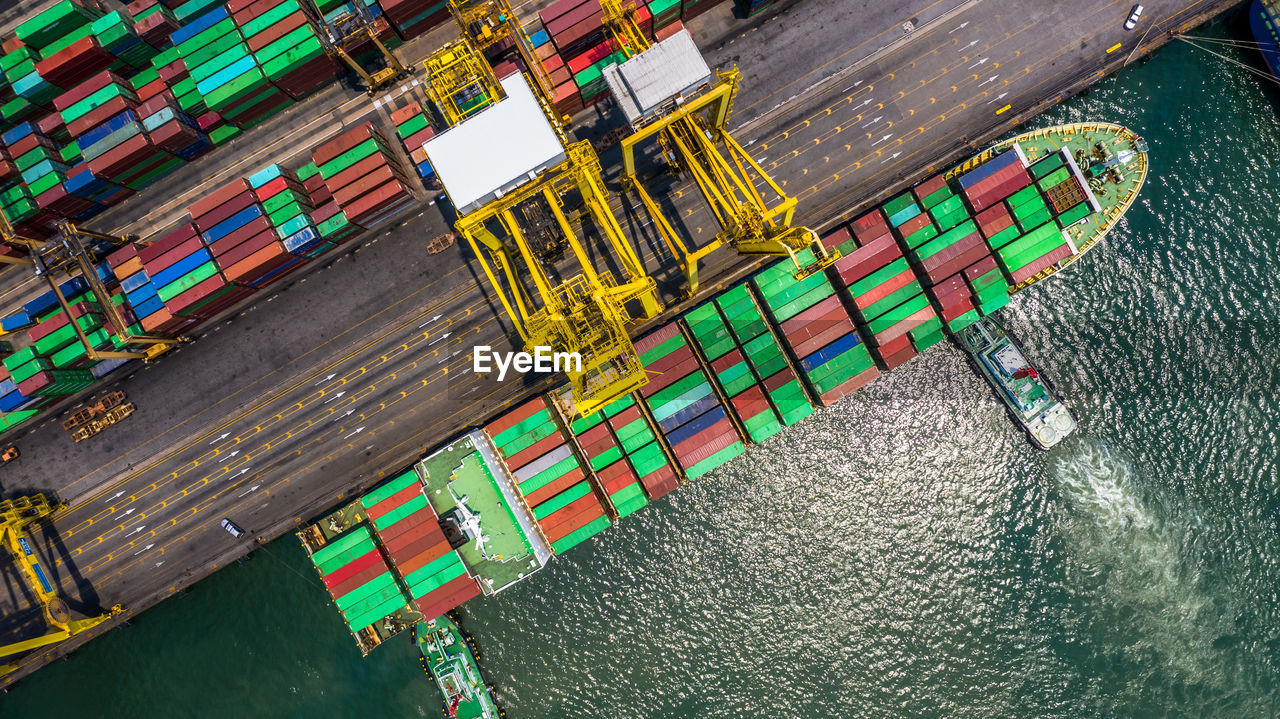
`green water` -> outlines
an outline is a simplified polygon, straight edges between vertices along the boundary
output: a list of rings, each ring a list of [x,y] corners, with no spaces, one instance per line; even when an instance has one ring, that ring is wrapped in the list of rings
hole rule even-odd
[[[1153,169],[1139,201],[1105,244],[1067,274],[1017,297],[1005,316],[1076,408],[1082,432],[1049,454],[1033,451],[954,350],[941,347],[634,516],[497,598],[467,604],[464,621],[485,651],[483,661],[512,719],[583,717],[1259,717],[1280,715],[1280,542],[1277,537],[1280,383],[1276,372],[1280,183],[1279,94],[1254,77],[1177,43],[1035,121],[1040,124],[1093,119],[1120,122],[1146,135]],[[440,704],[404,637],[361,659],[292,537],[156,608],[0,697],[0,717],[438,717]]]

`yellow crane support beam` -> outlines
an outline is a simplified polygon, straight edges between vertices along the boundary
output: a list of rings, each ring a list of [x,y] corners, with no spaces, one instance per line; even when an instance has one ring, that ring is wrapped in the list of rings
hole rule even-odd
[[[728,131],[726,126],[741,76],[736,68],[715,73],[710,84],[686,98],[679,98],[667,112],[634,127],[634,133],[622,140],[624,186],[636,192],[658,231],[686,275],[691,295],[699,289],[698,263],[703,257],[727,244],[741,254],[788,257],[795,266],[797,278],[810,275],[835,262],[840,253],[826,250],[811,229],[791,226],[797,204]],[[713,241],[697,249],[687,246],[637,177],[635,156],[638,145],[655,139],[666,162],[674,172],[692,177],[721,228]],[[654,46],[640,30],[635,18],[636,6],[629,0],[601,0],[605,24],[626,56],[633,57]],[[802,262],[800,252],[811,249],[815,260]]]
[[[449,0],[451,13],[463,36],[469,38],[474,46],[482,52],[510,38],[514,48],[524,62],[526,75],[532,78],[536,90],[550,101],[554,101],[555,87],[534,48],[531,40],[518,19],[508,0]]]
[[[98,276],[91,257],[84,247],[84,239],[96,239],[119,245],[135,242],[135,238],[104,234],[81,229],[69,221],[62,220],[57,223],[59,238],[47,242],[18,235],[5,214],[0,210],[0,240],[28,247],[29,257],[22,259],[22,263],[34,267],[35,273],[49,285],[63,311],[72,316],[70,305],[55,278],[56,273],[71,275],[79,273],[89,286],[117,337],[125,344],[147,346],[141,351],[97,350],[77,322],[71,324],[90,359],[140,359],[151,361],[186,339],[169,338],[133,333],[118,308],[110,301],[110,294]]]
[[[429,55],[423,63],[428,75],[425,87],[426,92],[450,127],[455,126],[467,118],[501,99],[503,92],[492,69],[466,38],[450,42]]]
[[[67,605],[57,594],[56,589],[40,564],[26,531],[28,527],[61,509],[61,505],[51,503],[42,493],[0,502],[0,542],[16,563],[20,574],[40,605],[46,623],[51,630],[42,636],[0,646],[0,657],[9,657],[60,642],[98,625],[123,612],[123,607],[117,604],[107,612],[97,616],[78,620],[71,619]],[[13,664],[0,665],[0,677],[16,668]]]
[[[301,7],[325,32],[320,38],[327,53],[338,58],[352,69],[362,80],[368,93],[372,95],[409,74],[409,70],[381,40],[374,29],[367,8],[360,2],[353,3],[354,12],[345,12],[329,20],[325,19],[323,14],[315,4],[315,0]],[[355,60],[351,54],[357,46],[370,41],[384,58],[386,67],[370,73]]]
[[[573,353],[582,363],[566,367],[577,408],[585,417],[649,381],[628,334],[631,324],[658,315],[664,308],[658,296],[654,280],[645,273],[642,262],[625,237],[609,206],[609,197],[600,174],[599,161],[588,141],[567,146],[566,159],[527,183],[459,219],[455,228],[466,238],[529,353],[543,348],[552,353]],[[556,285],[521,225],[516,211],[530,202],[540,202],[550,209],[555,224],[582,271]],[[610,271],[598,271],[564,210],[564,197],[575,190],[581,195],[587,214],[603,235],[625,278],[619,283]],[[493,231],[496,224],[511,238],[514,250]],[[521,279],[521,266],[535,287],[530,294]],[[533,294],[541,301],[535,307]]]

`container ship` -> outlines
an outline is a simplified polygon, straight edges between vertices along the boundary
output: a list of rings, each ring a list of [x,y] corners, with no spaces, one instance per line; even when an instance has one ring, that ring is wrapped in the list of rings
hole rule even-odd
[[[768,266],[637,339],[634,346],[651,377],[647,385],[587,415],[577,411],[569,385],[528,399],[438,449],[389,481],[300,531],[299,536],[361,652],[367,653],[399,631],[530,578],[549,562],[677,488],[713,470],[907,361],[945,337],[977,334],[1012,376],[1027,363],[1001,332],[982,333],[1011,295],[1049,277],[1097,245],[1133,202],[1146,174],[1146,147],[1140,137],[1118,125],[1087,122],[1020,134],[828,231],[821,242],[843,254],[830,268],[798,278],[789,261]],[[1014,389],[1029,406],[1023,423],[1053,429],[1054,435],[1033,430],[1034,440],[1047,447],[1068,433],[1045,383],[1020,375]]]
[[[1266,66],[1273,77],[1280,81],[1280,0],[1253,0],[1248,10],[1250,28]]]

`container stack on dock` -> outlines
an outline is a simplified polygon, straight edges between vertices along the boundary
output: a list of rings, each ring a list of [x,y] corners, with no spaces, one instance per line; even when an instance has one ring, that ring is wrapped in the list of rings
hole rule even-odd
[[[521,493],[554,551],[561,553],[593,536],[611,524],[605,509],[593,491],[584,469],[580,464],[572,446],[562,433],[551,408],[542,397],[536,397],[487,425],[485,430],[504,459]]]
[[[556,88],[555,104],[559,112],[571,115],[607,97],[609,92],[603,76],[604,67],[625,61],[626,57],[603,24],[603,15],[599,0],[559,0],[538,13],[541,27],[529,33],[535,48]],[[681,20],[681,0],[655,0],[655,2],[638,4],[636,14],[637,24],[644,37],[653,39],[657,30],[664,29]],[[698,15],[722,0],[702,0],[688,3],[691,12]]]
[[[802,280],[796,280],[792,263],[780,262],[756,274],[752,280],[775,323],[779,326],[807,381],[825,405],[855,391],[877,377],[879,373],[867,347],[835,293],[835,289],[824,273],[816,273]],[[799,257],[802,264],[814,261],[808,250]]]
[[[378,4],[391,24],[403,39],[408,40],[419,36],[440,25],[447,23],[451,18],[447,0],[379,0]]]
[[[280,237],[285,250],[291,254],[313,258],[334,247],[334,243],[326,241],[321,237],[311,215],[314,211],[309,194],[294,172],[274,163],[251,175],[248,181],[255,197],[261,204],[268,220],[276,235]]]
[[[238,179],[191,205],[188,209],[194,224],[228,281],[251,288],[261,287],[300,267],[307,260],[302,252],[292,254],[281,241],[271,223],[270,217],[247,180]]]
[[[272,85],[293,100],[298,100],[332,80],[338,73],[338,65],[325,51],[316,29],[299,3],[307,0],[228,0],[227,7],[262,73]]]
[[[429,119],[421,106],[416,103],[392,112],[391,119],[396,126],[397,133],[419,176],[425,181],[433,180],[435,174],[422,145],[436,135],[430,125]]]
[[[213,254],[194,224],[184,224],[148,246],[138,249],[138,256],[155,292],[155,297],[163,304],[162,308],[143,319],[143,327],[155,332],[170,333],[179,332],[211,317],[248,294],[251,290],[231,284],[220,269]]]
[[[310,156],[334,201],[352,224],[364,229],[372,229],[386,223],[418,201],[411,188],[420,184],[410,179],[391,147],[368,121],[315,148]]]
[[[589,417],[574,416],[568,425],[582,454],[619,518],[625,517],[648,504],[649,500],[635,472],[625,456],[624,450],[603,412],[598,412]],[[562,408],[571,406],[570,388],[566,387],[557,393],[556,404]]]
[[[60,286],[71,307],[73,317],[68,317],[50,291],[27,303],[22,310],[31,325],[28,332],[32,343],[4,358],[3,366],[8,378],[0,382],[0,412],[13,413],[34,412],[61,396],[76,393],[92,384],[96,379],[88,368],[91,364],[72,324],[73,320],[95,347],[108,348],[113,346],[109,333],[103,329],[104,321],[100,307],[83,279],[73,278]],[[26,418],[10,416],[6,423],[15,424]]]
[[[351,632],[356,634],[404,607],[407,602],[396,580],[375,544],[369,528],[362,524],[334,539],[314,552],[311,559]]]
[[[683,334],[678,322],[673,322],[645,336],[634,344],[650,377],[650,382],[638,391],[688,479],[695,479],[743,452],[745,448],[731,419]]]
[[[434,618],[481,594],[481,588],[476,579],[468,574],[461,557],[451,547],[440,526],[439,518],[422,491],[422,486],[414,470],[410,469],[365,495],[360,500],[394,568],[399,574],[423,617]]]

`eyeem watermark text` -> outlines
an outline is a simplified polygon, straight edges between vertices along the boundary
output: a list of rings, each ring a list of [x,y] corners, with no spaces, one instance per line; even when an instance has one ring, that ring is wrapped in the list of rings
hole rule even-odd
[[[582,372],[582,359],[580,354],[575,352],[552,352],[551,348],[543,346],[536,347],[533,353],[523,352],[494,352],[490,346],[475,346],[473,352],[473,371],[478,374],[491,372],[495,365],[498,371],[497,381],[504,381],[509,370],[522,373]]]

